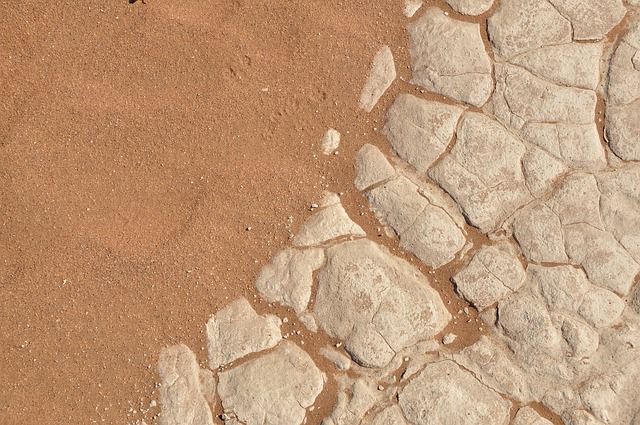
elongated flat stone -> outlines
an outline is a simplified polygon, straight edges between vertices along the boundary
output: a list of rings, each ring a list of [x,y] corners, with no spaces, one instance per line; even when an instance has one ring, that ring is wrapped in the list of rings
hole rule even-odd
[[[360,99],[360,107],[368,112],[372,110],[384,93],[394,81],[396,77],[396,71],[392,52],[388,46],[384,46],[375,54],[369,76],[363,88]]]

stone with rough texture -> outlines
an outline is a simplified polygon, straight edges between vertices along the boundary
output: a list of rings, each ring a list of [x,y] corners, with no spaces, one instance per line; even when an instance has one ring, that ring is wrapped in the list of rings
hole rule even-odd
[[[558,85],[540,78],[520,67],[508,64],[495,64],[496,88],[492,103],[493,113],[504,124],[519,131],[527,123],[536,122],[582,124],[593,123],[597,98],[594,91],[585,89]]]
[[[614,237],[629,253],[640,264],[640,226],[636,225],[640,222],[640,176],[640,164],[636,164],[609,172],[600,173],[597,177],[599,190],[601,191],[600,202],[601,217],[606,230],[611,233]]]
[[[462,370],[458,365],[450,361],[444,361],[427,365],[419,375],[412,379],[399,395],[399,404],[407,419],[415,425],[437,425],[441,424],[460,425],[505,425],[509,423],[509,412],[512,404],[489,388],[480,383],[471,373]]]
[[[387,112],[383,131],[397,155],[416,169],[420,173],[424,173],[439,157],[445,150],[451,141],[458,121],[463,111],[462,108],[432,101],[424,100],[408,94],[400,94]]]
[[[396,71],[392,52],[388,46],[384,46],[375,54],[369,76],[363,88],[360,99],[360,107],[368,112],[370,112],[384,93],[394,81],[396,77]]]
[[[600,61],[602,54],[602,44],[574,43],[547,46],[521,54],[511,59],[510,62],[525,68],[534,75],[551,81],[557,84],[595,90],[599,84],[601,72],[600,67]]]
[[[493,80],[491,76],[491,63],[480,34],[479,25],[456,20],[447,17],[442,10],[432,7],[427,10],[420,19],[410,25],[409,30],[413,77],[412,82],[435,92],[449,97],[455,100],[480,107],[487,101],[493,89]]]
[[[522,162],[526,149],[525,145],[511,134],[499,123],[480,113],[465,113],[459,124],[457,140],[450,152],[430,170],[429,176],[443,188],[460,205],[469,223],[486,233],[496,230],[507,218],[521,206],[530,201],[532,197],[526,185],[522,168]]]
[[[338,197],[337,202],[326,205],[324,205],[303,223],[293,241],[294,245],[299,247],[313,246],[321,244],[343,236],[355,235],[356,236],[367,236],[362,228],[351,220],[341,204]]]
[[[259,316],[245,298],[240,298],[227,306],[210,318],[206,325],[208,354],[209,358],[209,368],[214,369],[231,362],[248,354],[271,348],[277,345],[282,338],[280,330],[281,320],[273,315]]]
[[[456,362],[470,371],[485,385],[498,392],[503,393],[520,402],[525,402],[531,399],[531,391],[529,387],[528,376],[524,370],[512,362],[510,358],[510,350],[497,342],[495,338],[487,336],[482,336],[475,344],[465,348],[453,356]]]
[[[327,155],[334,153],[339,146],[341,136],[339,132],[333,128],[329,128],[325,134],[323,138],[321,147],[324,154]]]
[[[568,258],[565,252],[563,230],[559,217],[547,206],[543,202],[522,211],[517,216],[513,223],[514,229],[514,237],[520,246],[525,257],[530,260],[536,262],[566,263]]]
[[[537,287],[549,307],[555,310],[564,310],[570,312],[577,313],[582,303],[585,296],[593,287],[582,270],[568,265],[548,267],[530,264],[527,268],[527,273],[532,284]]]
[[[340,387],[337,397],[337,401],[330,417],[324,419],[323,424],[339,425],[364,424],[368,423],[365,417],[376,405],[381,405],[385,394],[377,390],[377,384],[374,380],[363,377],[354,380],[342,375],[338,375],[337,380]]]
[[[640,99],[631,104],[623,106],[617,106],[613,105],[607,107],[606,124],[606,133],[609,144],[614,153],[624,160],[632,161],[640,161]]]
[[[593,174],[583,173],[575,173],[566,177],[550,199],[544,203],[558,216],[563,226],[579,223],[586,223],[597,229],[604,229],[599,209],[600,199],[600,193],[597,180]]]
[[[348,370],[351,366],[351,362],[350,358],[331,347],[320,348],[319,353],[333,363],[339,370],[343,371]]]
[[[400,408],[398,405],[393,405],[386,408],[378,413],[370,420],[365,420],[361,425],[409,425],[409,424],[404,417]]]
[[[324,262],[324,251],[320,249],[311,249],[302,251],[293,249],[286,249],[276,254],[272,259],[271,263],[262,269],[256,281],[256,287],[261,297],[269,302],[275,302],[293,308],[298,315],[305,310],[310,299],[313,282],[313,272],[319,268]]]
[[[582,222],[565,227],[565,241],[566,251],[570,259],[575,263],[582,265],[585,270],[590,281],[604,288],[609,289],[621,295],[626,295],[632,287],[635,277],[640,271],[640,266],[630,255],[615,239],[610,233],[599,230]]]
[[[461,250],[466,242],[464,235],[452,217],[441,206],[431,203],[429,199],[420,192],[417,186],[405,177],[399,177],[367,192],[366,195],[372,208],[381,222],[392,227],[400,239],[400,246],[416,255],[422,262],[433,268],[437,268],[453,260],[455,254]]]
[[[549,0],[561,14],[571,21],[573,32],[573,38],[576,40],[598,40],[604,38],[606,34],[620,22],[626,13],[626,9],[621,0]]]
[[[630,298],[629,303],[630,307],[638,314],[640,314],[640,283],[638,286],[637,284],[635,290]]]
[[[474,256],[468,266],[451,278],[456,285],[456,291],[480,310],[494,304],[505,296],[519,289],[524,280],[524,270],[519,260],[515,257],[494,247],[482,247]]]
[[[432,338],[443,329],[451,317],[437,293],[418,270],[405,261],[391,255],[382,247],[366,239],[341,243],[327,250],[327,264],[319,271],[317,293],[313,311],[319,325],[328,335],[345,341],[345,348],[355,361],[367,367],[384,367],[397,352],[422,340]]]
[[[636,18],[612,55],[607,76],[606,97],[607,102],[605,127],[607,139],[612,150],[621,158],[625,160],[640,160],[640,31],[640,21]]]
[[[519,409],[511,425],[552,425],[552,422],[542,417],[533,409],[530,407],[526,406]]]
[[[501,0],[500,5],[495,14],[488,19],[488,34],[497,55],[507,59],[522,53],[534,50],[546,46],[571,42],[572,30],[570,22],[559,13],[551,4],[544,0]]]
[[[466,15],[480,15],[486,12],[493,6],[494,0],[445,0],[448,5],[457,12]]]
[[[607,101],[609,105],[626,105],[640,99],[640,67],[638,63],[640,48],[640,21],[637,17],[636,20],[630,23],[628,32],[622,38],[611,57],[607,76],[606,89],[605,93]]]
[[[358,152],[356,156],[356,172],[355,185],[358,190],[363,190],[373,185],[394,177],[396,173],[393,167],[378,148],[369,144],[365,144]]]
[[[572,357],[579,359],[588,358],[592,356],[596,352],[599,347],[599,335],[592,327],[578,320],[573,319],[569,317],[565,317],[561,329],[563,337],[571,350]]]
[[[566,166],[542,149],[535,147],[531,147],[526,152],[522,160],[522,167],[526,184],[533,197],[540,198],[550,191],[553,187],[563,176],[568,170]]]
[[[625,307],[624,301],[612,292],[601,288],[596,288],[586,294],[582,303],[578,311],[585,320],[595,327],[598,328],[610,325],[618,319],[622,313]]]
[[[303,423],[307,409],[313,404],[323,388],[326,377],[316,366],[308,354],[291,342],[284,341],[269,353],[248,361],[236,367],[219,373],[218,392],[226,415],[237,417],[244,425],[262,425],[267,424],[280,425],[293,425]]]
[[[553,324],[552,319],[544,305],[532,296],[524,294],[498,302],[498,326],[509,340],[510,348],[515,351],[534,354],[539,353],[545,353],[557,349],[562,339],[560,333]]]
[[[405,0],[404,3],[403,12],[405,16],[409,18],[413,16],[420,8],[423,4],[423,0]]]
[[[208,391],[203,390],[200,379],[201,373],[195,355],[184,344],[174,346],[162,349],[157,367],[160,378],[159,398],[161,411],[158,422],[162,425],[213,425],[213,418],[207,400]]]
[[[569,167],[575,169],[596,170],[604,168],[606,164],[605,152],[601,142],[596,123],[584,124],[540,123],[526,123],[519,133],[522,139],[536,145],[563,162]]]

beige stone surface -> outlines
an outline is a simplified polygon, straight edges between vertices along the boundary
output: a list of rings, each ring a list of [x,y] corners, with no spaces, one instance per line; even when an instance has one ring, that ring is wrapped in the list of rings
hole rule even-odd
[[[417,173],[424,173],[440,156],[451,142],[459,119],[464,108],[426,100],[407,94],[400,94],[387,112],[383,131],[397,155],[416,169]]]
[[[388,46],[384,46],[374,55],[372,66],[367,80],[362,90],[359,104],[361,108],[370,113],[378,101],[396,78],[396,73],[395,64],[391,50]]]
[[[293,343],[284,340],[273,351],[228,370],[219,373],[218,393],[225,412],[233,421],[236,417],[244,425],[261,425],[265,424],[282,425],[295,425],[302,424],[306,416],[307,408],[311,407],[323,388],[326,377],[316,366],[307,353]]]
[[[278,344],[282,338],[280,330],[281,320],[273,315],[259,316],[245,298],[240,298],[219,311],[209,319],[206,325],[207,345],[209,360],[209,368],[214,369],[227,364],[248,354],[271,348]]]
[[[185,345],[181,344],[165,348],[161,351],[157,367],[158,373],[160,377],[161,385],[159,390],[160,404],[162,411],[159,422],[162,425],[213,425],[212,414],[206,399],[207,389],[201,386],[199,366],[195,356],[191,350]]]
[[[428,280],[412,265],[391,255],[382,247],[366,239],[335,245],[327,250],[327,263],[318,274],[318,288],[313,313],[321,329],[331,336],[345,341],[345,348],[356,362],[367,367],[384,367],[397,352],[422,340],[432,338],[445,327],[451,317],[436,291],[430,287]]]
[[[491,75],[491,63],[481,38],[479,25],[453,19],[445,15],[443,11],[435,7],[431,7],[424,12],[422,16],[409,26],[411,65],[413,74],[412,82],[433,91],[458,101],[480,107],[487,101],[493,89],[493,81]]]
[[[572,30],[571,23],[564,17],[548,2],[544,0],[502,0],[496,13],[488,19],[488,34],[498,56],[507,59],[523,53],[547,46],[570,42],[572,38]]]
[[[505,425],[509,423],[509,414],[511,407],[511,403],[475,379],[472,374],[463,370],[452,361],[444,361],[428,365],[399,394],[399,404],[406,417],[414,425],[432,425],[445,423],[455,425]]]

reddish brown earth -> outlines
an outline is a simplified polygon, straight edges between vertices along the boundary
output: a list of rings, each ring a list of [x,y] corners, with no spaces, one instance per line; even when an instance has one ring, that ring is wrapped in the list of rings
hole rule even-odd
[[[148,407],[157,398],[155,366],[161,347],[184,342],[205,362],[203,326],[210,315],[240,295],[253,300],[255,276],[310,213],[309,204],[318,201],[324,188],[341,193],[347,211],[373,237],[411,261],[415,261],[381,232],[363,197],[353,187],[355,152],[365,143],[374,143],[387,153],[390,147],[379,133],[384,112],[397,92],[409,90],[422,97],[436,98],[398,80],[370,115],[358,109],[358,99],[374,53],[385,43],[394,51],[399,78],[409,80],[406,26],[401,0],[290,0],[140,1],[116,0],[87,3],[4,0],[0,12],[0,336],[0,424],[154,423],[158,409]],[[431,276],[454,315],[464,305],[454,297],[448,279],[455,266]],[[343,133],[338,155],[323,156],[318,145],[329,126]],[[463,346],[477,338],[477,322],[465,319],[447,329],[461,335],[455,345]],[[316,422],[332,408],[331,381],[309,421]],[[306,339],[307,347],[319,347],[328,342],[326,338]],[[483,238],[472,232],[475,245],[484,243]],[[268,308],[258,302],[259,312]]]
[[[0,21],[0,319],[0,424],[131,423],[143,418],[150,424],[157,409],[140,414],[154,398],[155,363],[161,347],[183,341],[203,357],[203,326],[209,315],[239,295],[253,296],[253,281],[258,271],[287,240],[289,233],[309,214],[308,205],[318,199],[325,184],[335,191],[352,192],[353,152],[365,142],[372,142],[370,117],[381,118],[381,110],[369,115],[357,110],[357,100],[374,52],[384,43],[401,52],[405,49],[404,18],[396,1],[243,1],[149,0],[145,1],[57,2],[7,0],[2,3]],[[319,153],[318,144],[329,125],[344,133],[339,155],[326,158]],[[360,198],[348,193],[356,209],[367,210]]]

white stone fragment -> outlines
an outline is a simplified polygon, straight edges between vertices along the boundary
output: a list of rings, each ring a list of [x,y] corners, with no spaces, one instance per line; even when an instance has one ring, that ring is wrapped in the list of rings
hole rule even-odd
[[[365,144],[358,152],[356,156],[356,172],[355,185],[358,190],[363,190],[373,185],[394,177],[396,173],[393,167],[378,148],[369,144]]]
[[[610,233],[599,230],[587,224],[580,223],[564,227],[566,251],[569,257],[574,263],[581,264],[585,270],[590,281],[604,288],[609,289],[621,295],[628,294],[634,282],[635,277],[640,271],[640,266],[630,255],[615,239]]]
[[[449,153],[429,171],[429,176],[445,190],[461,207],[469,223],[486,233],[494,231],[521,206],[530,201],[532,197],[526,185],[522,167],[522,160],[526,151],[526,146],[499,123],[482,114],[467,112],[463,116],[458,126],[457,141]]]
[[[442,343],[445,345],[449,345],[453,343],[457,338],[457,335],[450,333],[448,333],[444,335],[442,339]]]
[[[271,263],[262,269],[256,281],[256,287],[261,297],[269,302],[275,302],[293,308],[298,315],[305,310],[310,299],[313,282],[313,272],[319,268],[324,263],[324,250],[315,248],[302,251],[294,249],[286,249],[276,254],[272,259]]]
[[[509,423],[509,412],[512,404],[489,388],[480,383],[472,374],[463,370],[457,365],[449,360],[427,365],[419,375],[412,379],[399,395],[399,404],[405,416],[412,424],[419,425],[452,424],[479,425],[505,425]]]
[[[614,322],[620,317],[626,305],[623,300],[612,292],[602,288],[595,288],[586,294],[582,303],[578,311],[585,320],[597,328],[611,325]]]
[[[396,154],[403,160],[410,164],[420,173],[424,173],[439,157],[445,150],[452,139],[458,121],[463,111],[460,107],[448,105],[443,103],[424,100],[408,94],[400,94],[387,112],[383,132],[387,137]]]
[[[336,203],[319,209],[301,225],[297,234],[293,240],[294,246],[300,247],[315,246],[330,241],[339,237],[352,235],[357,236],[365,236],[366,234],[362,228],[350,219],[348,215],[340,203]]]
[[[549,0],[561,14],[571,21],[573,32],[573,38],[576,40],[598,40],[604,38],[608,32],[620,23],[626,13],[626,9],[621,0]]]
[[[344,371],[348,370],[351,366],[351,359],[334,349],[330,347],[320,348],[320,354],[326,358],[334,364],[339,370]]]
[[[569,43],[565,44],[547,46],[521,54],[511,59],[510,62],[523,67],[536,76],[549,80],[557,84],[595,90],[599,83],[601,74],[600,63],[603,50],[602,43]]]
[[[445,0],[448,5],[457,12],[466,15],[480,15],[486,12],[493,6],[494,0]]]
[[[522,166],[526,184],[529,190],[534,197],[539,198],[551,191],[554,186],[568,170],[564,164],[543,150],[536,147],[531,147],[526,152],[522,160]]]
[[[588,124],[594,121],[595,110],[597,99],[595,91],[558,85],[540,78],[520,67],[508,64],[495,64],[496,89],[492,105],[493,113],[502,123],[514,129],[519,130],[527,123],[536,122],[582,124]]]
[[[490,96],[493,89],[493,80],[491,76],[491,63],[480,34],[480,25],[452,19],[446,16],[442,10],[432,7],[427,9],[421,18],[409,26],[411,63],[413,75],[412,82],[458,101],[476,106],[482,106]]]
[[[374,57],[371,69],[367,80],[363,88],[360,99],[360,107],[368,112],[370,112],[384,93],[396,78],[396,73],[394,61],[392,53],[388,46],[383,46]]]
[[[282,338],[280,330],[281,320],[273,315],[259,316],[245,298],[240,298],[227,306],[210,318],[206,325],[207,337],[207,346],[209,358],[209,368],[214,369],[231,362],[248,354],[275,347]]]
[[[419,9],[423,4],[423,0],[404,0],[404,4],[403,11],[404,15],[409,18],[413,16]]]
[[[514,236],[526,258],[532,261],[537,262],[566,263],[568,258],[565,252],[563,229],[559,217],[547,206],[543,203],[539,203],[527,209],[522,210],[516,217],[513,224],[514,228]]]
[[[200,370],[195,355],[184,344],[174,346],[162,349],[157,366],[161,384],[159,392],[159,398],[161,411],[158,422],[162,425],[213,425],[212,415],[200,382]]]
[[[330,127],[325,134],[323,138],[321,147],[322,151],[325,155],[329,155],[335,152],[338,147],[339,147],[341,135],[338,131]]]
[[[519,54],[537,49],[545,46],[570,43],[572,38],[572,30],[570,22],[565,18],[546,0],[501,0],[498,10],[488,20],[488,34],[498,56],[505,59],[509,59]]]
[[[308,354],[291,342],[284,341],[269,353],[248,361],[236,367],[219,373],[218,391],[225,413],[236,417],[244,425],[286,424],[297,425],[304,422],[307,408],[311,407],[323,388],[326,377],[316,366]]]
[[[540,416],[535,410],[528,406],[526,406],[519,409],[511,425],[552,425],[552,422]]]
[[[567,317],[564,321],[562,327],[562,335],[572,352],[572,356],[578,359],[589,358],[596,352],[599,347],[599,335],[592,327],[578,320]]]
[[[623,106],[612,105],[607,107],[606,124],[606,132],[610,147],[621,159],[629,161],[640,161],[640,99],[631,104]]]
[[[555,310],[563,310],[569,312],[577,313],[587,293],[594,287],[588,280],[585,274],[581,269],[567,265],[549,267],[530,264],[527,268],[527,273],[532,284],[539,289],[540,293],[549,307]]]
[[[405,261],[391,255],[382,247],[366,239],[362,239],[337,245],[327,250],[327,262],[318,275],[318,287],[313,312],[319,325],[328,335],[345,341],[345,348],[355,361],[367,367],[384,367],[397,352],[422,340],[432,338],[443,329],[451,317],[435,290],[430,287],[426,278],[414,267]]]
[[[640,222],[640,176],[640,164],[635,164],[609,172],[601,173],[597,175],[599,191],[601,191],[600,206],[601,216],[606,230],[611,233],[614,237],[629,253],[636,261],[640,263],[640,226],[636,225]]]
[[[473,257],[470,263],[462,270],[451,278],[456,285],[456,291],[480,310],[492,305],[507,295],[519,289],[524,281],[524,270],[519,260],[512,255],[493,247],[482,247]]]
[[[454,360],[471,372],[485,385],[498,392],[503,393],[520,402],[525,402],[531,399],[531,391],[529,387],[528,376],[525,371],[510,359],[510,350],[498,343],[494,337],[482,336],[477,342],[454,355]]]
[[[465,245],[466,240],[461,230],[449,214],[440,206],[432,204],[426,197],[421,194],[417,186],[405,177],[402,176],[370,190],[365,194],[378,219],[385,224],[391,226],[400,238],[400,246],[416,255],[424,263],[433,268],[437,268],[453,260],[455,256]]]
[[[596,124],[594,122],[586,124],[540,123],[526,123],[519,133],[522,139],[536,145],[563,162],[570,168],[588,170],[598,170],[606,167],[606,160],[605,153]]]

